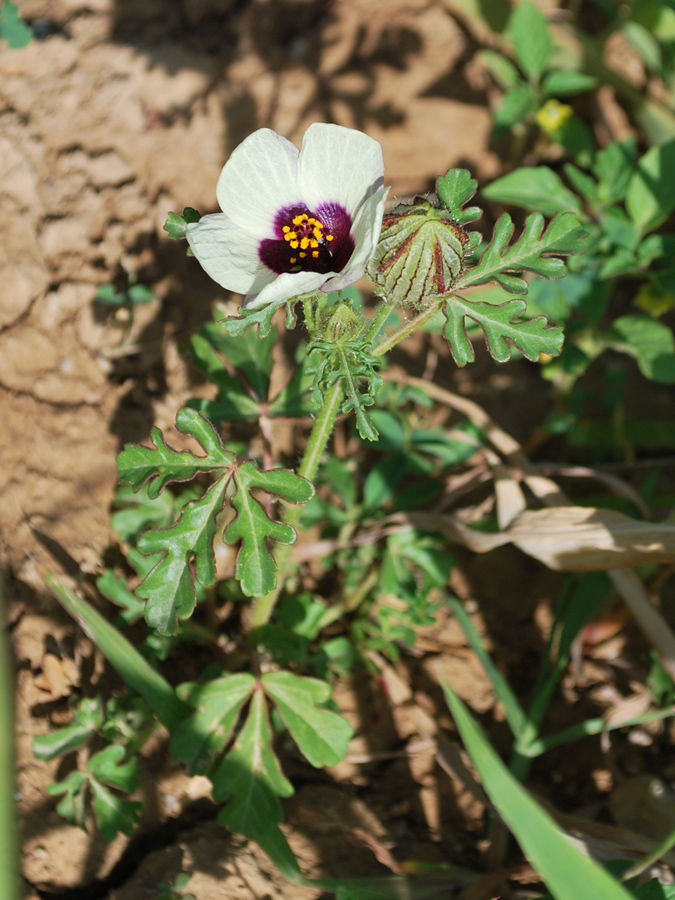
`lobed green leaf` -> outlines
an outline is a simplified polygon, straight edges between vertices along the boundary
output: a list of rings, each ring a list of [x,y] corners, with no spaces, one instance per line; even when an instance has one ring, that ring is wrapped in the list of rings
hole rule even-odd
[[[150,499],[156,499],[168,483],[189,480],[199,473],[212,471],[221,468],[229,469],[236,464],[236,456],[224,448],[220,439],[210,423],[198,411],[184,407],[177,413],[176,426],[180,431],[193,437],[207,454],[199,458],[189,451],[176,451],[165,442],[161,431],[154,427],[151,433],[154,449],[128,444],[118,456],[118,474],[121,484],[129,484],[137,491],[147,482],[147,492]]]
[[[179,519],[171,527],[144,532],[139,539],[137,545],[140,552],[146,555],[161,553],[162,558],[136,590],[137,596],[147,600],[145,615],[147,623],[161,634],[168,635],[175,633],[180,619],[187,619],[192,613],[196,603],[195,578],[205,587],[215,584],[216,574],[213,547],[217,516],[222,507],[229,478],[225,474],[209,488],[201,499],[192,501],[185,506]]]
[[[542,87],[545,94],[552,97],[561,97],[574,95],[594,89],[598,84],[598,79],[594,77],[581,72],[570,70],[560,70],[549,72],[544,79]]]
[[[83,745],[103,725],[103,710],[100,697],[82,698],[78,708],[74,710],[72,724],[46,735],[39,735],[34,738],[32,747],[34,755],[39,759],[48,761]]]
[[[516,58],[522,70],[533,83],[538,84],[547,67],[551,51],[551,41],[546,18],[540,9],[528,0],[525,0],[517,5],[509,20],[508,31],[514,46]]]
[[[293,307],[296,301],[283,299],[274,301],[267,306],[257,309],[250,309],[242,308],[239,316],[226,318],[221,324],[229,334],[236,337],[243,334],[251,328],[257,325],[258,337],[262,339],[267,337],[271,331],[273,317],[277,310],[286,306],[286,326],[290,331],[295,327],[296,319]]]
[[[5,0],[0,8],[0,38],[4,39],[11,49],[20,49],[26,46],[31,40],[33,36],[31,28],[24,22],[19,13],[17,4],[9,0]]]
[[[87,770],[93,777],[99,781],[128,793],[134,792],[138,785],[138,762],[134,759],[125,764],[121,762],[125,755],[125,748],[119,744],[112,744],[90,757],[87,766]]]
[[[92,794],[92,804],[97,821],[99,831],[104,840],[111,842],[119,832],[131,837],[137,825],[139,816],[143,806],[141,802],[126,800],[115,795],[103,784],[92,778],[89,782]]]
[[[189,407],[196,409],[210,421],[256,421],[261,413],[260,403],[250,396],[240,381],[228,374],[221,358],[215,351],[211,342],[201,335],[194,335],[191,340],[191,349],[196,366],[218,390],[217,398],[213,400],[189,400]]]
[[[216,755],[223,751],[230,738],[242,708],[255,686],[255,678],[247,672],[224,676],[206,684],[191,684],[182,686],[178,691],[178,695],[196,710],[192,715],[181,722],[172,737],[171,748],[174,758],[185,762],[191,775],[207,770]]]
[[[492,201],[512,205],[551,216],[561,212],[580,212],[582,208],[579,198],[566,187],[558,175],[550,167],[540,166],[538,167],[521,167],[494,181],[481,191],[483,196]]]
[[[671,329],[666,325],[647,316],[627,315],[616,319],[605,337],[611,347],[634,357],[642,374],[648,379],[665,384],[675,384],[675,338]]]
[[[477,265],[462,275],[455,286],[457,290],[495,280],[511,293],[527,294],[527,283],[518,275],[527,270],[548,279],[562,278],[567,272],[565,263],[559,256],[580,254],[584,248],[581,242],[588,234],[572,212],[555,215],[544,232],[544,217],[537,212],[527,216],[521,237],[513,245],[508,246],[515,228],[509,214],[502,215],[495,225],[493,237]]]
[[[675,138],[667,143],[652,147],[638,162],[629,181],[626,197],[626,209],[641,235],[653,230],[665,221],[675,208],[675,179],[673,173],[675,166]]]
[[[436,184],[436,191],[441,204],[451,213],[453,221],[460,226],[476,220],[482,216],[482,210],[478,207],[471,207],[463,210],[463,206],[475,195],[477,188],[477,182],[466,169],[451,169],[443,176],[438,178]]]
[[[454,296],[447,300],[444,310],[446,321],[444,336],[448,340],[455,363],[460,367],[475,360],[475,352],[466,332],[465,319],[470,319],[480,326],[484,333],[487,348],[491,356],[498,362],[507,362],[511,356],[511,346],[515,346],[530,361],[537,361],[541,353],[556,357],[561,351],[564,338],[562,326],[549,326],[544,315],[528,320],[520,318],[527,308],[524,300],[514,299],[498,306],[485,302],[473,302]]]
[[[297,676],[286,670],[263,675],[261,680],[265,692],[273,701],[281,718],[301,751],[314,767],[334,766],[345,756],[353,730],[347,721],[340,716],[319,707],[330,699],[330,687],[326,682],[311,678]]]
[[[235,368],[243,373],[258,400],[264,402],[268,400],[271,373],[273,365],[273,350],[277,340],[277,331],[274,327],[267,336],[256,336],[249,330],[240,336],[234,337],[223,328],[222,323],[208,323],[202,330],[204,336],[213,347]]]
[[[218,817],[218,822],[236,832],[255,839],[283,871],[298,874],[297,864],[278,825],[284,819],[278,797],[290,797],[293,793],[293,787],[283,775],[272,747],[272,738],[263,691],[255,690],[250,706],[248,717],[230,752],[212,775],[214,800],[227,804]]]
[[[276,581],[276,564],[266,542],[271,540],[284,544],[293,544],[297,534],[289,525],[271,520],[264,508],[251,492],[255,490],[262,490],[295,504],[307,502],[314,495],[314,487],[303,478],[287,470],[260,471],[254,463],[246,462],[237,469],[234,475],[236,490],[231,502],[237,514],[234,520],[228,524],[223,536],[226,543],[231,544],[242,541],[236,564],[236,575],[246,596],[262,596],[274,588]]]

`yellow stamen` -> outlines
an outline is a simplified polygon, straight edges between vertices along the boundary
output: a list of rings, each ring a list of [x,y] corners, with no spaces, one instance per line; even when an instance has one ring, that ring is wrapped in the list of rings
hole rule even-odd
[[[297,262],[297,258],[290,258],[290,262],[291,264],[295,264]]]
[[[299,256],[301,257],[299,258],[305,258],[307,254],[304,252],[300,252]]]
[[[299,246],[299,242],[296,240],[292,240],[290,243],[291,248],[293,249],[297,249]]]
[[[314,238],[318,241],[322,240],[323,236],[320,229],[318,227],[314,227],[313,232]]]
[[[300,245],[301,249],[306,250],[308,247],[310,243],[309,238],[305,237],[303,237],[300,241]]]
[[[312,257],[314,258],[318,258],[319,254],[318,250],[314,250],[312,253]]]
[[[290,231],[290,227],[286,225],[282,227],[282,231],[285,233],[289,232]]]
[[[319,241],[311,239],[313,240],[310,240],[310,247],[315,248],[319,247],[318,246],[318,242]]]
[[[329,234],[325,236],[325,239],[328,241],[332,241],[334,238],[334,236]]]

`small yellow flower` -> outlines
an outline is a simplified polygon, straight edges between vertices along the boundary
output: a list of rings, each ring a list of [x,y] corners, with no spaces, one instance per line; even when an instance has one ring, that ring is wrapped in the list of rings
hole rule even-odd
[[[671,293],[653,284],[647,283],[642,286],[634,300],[634,305],[652,317],[658,319],[666,313],[675,308],[675,296]]]
[[[543,131],[550,135],[561,130],[566,124],[573,114],[573,109],[569,105],[563,104],[555,99],[549,99],[537,112],[535,117],[537,122]]]

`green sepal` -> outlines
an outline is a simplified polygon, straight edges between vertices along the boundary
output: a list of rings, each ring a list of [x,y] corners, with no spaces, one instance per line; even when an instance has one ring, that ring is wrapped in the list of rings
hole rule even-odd
[[[513,221],[508,214],[502,215],[496,223],[492,240],[484,252],[477,266],[469,270],[460,277],[454,289],[458,290],[495,280],[511,293],[527,294],[527,283],[518,274],[528,271],[549,279],[563,278],[567,271],[566,264],[559,256],[574,255],[584,251],[582,240],[589,234],[572,212],[555,215],[544,232],[544,217],[539,213],[533,213],[526,218],[521,237],[511,246],[509,245],[514,229]]]
[[[151,434],[154,449],[132,444],[127,445],[118,456],[118,473],[121,484],[130,484],[136,492],[147,482],[147,491],[149,499],[156,499],[168,483],[190,480],[198,474],[220,468],[230,468],[237,464],[235,455],[224,448],[212,425],[196,410],[185,407],[179,410],[175,421],[178,430],[193,437],[207,454],[199,458],[189,451],[176,451],[166,443],[159,428],[153,428]]]
[[[267,544],[270,539],[283,544],[293,544],[297,534],[289,525],[271,520],[260,503],[252,494],[252,490],[262,490],[295,504],[307,502],[314,495],[314,488],[307,480],[287,470],[260,471],[253,462],[245,462],[235,471],[234,480],[236,487],[231,503],[237,514],[233,521],[228,524],[223,536],[226,543],[231,544],[242,541],[236,564],[236,575],[246,596],[263,596],[274,588],[276,583],[276,564]]]
[[[229,478],[225,474],[198,500],[192,501],[185,506],[179,519],[171,527],[145,532],[138,540],[138,549],[144,554],[162,553],[163,557],[136,590],[137,596],[146,600],[145,618],[148,625],[164,635],[175,634],[179,620],[189,618],[196,604],[196,592],[193,578],[207,588],[215,583],[216,575],[213,548],[217,516],[222,507]]]
[[[286,670],[263,675],[261,680],[266,695],[272,699],[280,716],[300,750],[310,763],[317,768],[335,765],[345,756],[353,731],[348,722],[340,716],[320,707],[330,699],[331,691],[329,684],[317,679],[297,676]]]
[[[259,338],[264,338],[268,336],[272,327],[273,316],[280,307],[286,306],[286,328],[291,330],[295,327],[296,318],[293,306],[299,298],[294,298],[291,300],[283,299],[275,301],[260,309],[251,309],[241,308],[239,316],[226,318],[221,323],[228,333],[233,336],[241,335],[253,326],[257,326]]]
[[[198,222],[200,218],[199,212],[192,208],[188,207],[183,210],[183,215],[181,216],[172,212],[168,213],[167,218],[163,226],[163,230],[167,232],[169,239],[178,240],[186,238],[187,225],[194,222]]]
[[[488,351],[497,362],[507,362],[511,356],[511,346],[515,346],[529,361],[537,361],[541,353],[556,357],[561,351],[564,338],[562,326],[550,326],[543,315],[527,321],[520,318],[526,310],[526,302],[518,298],[499,305],[470,301],[454,296],[447,300],[444,309],[446,320],[443,336],[448,340],[455,363],[460,367],[475,360],[475,352],[466,332],[465,318],[471,319],[483,330]]]

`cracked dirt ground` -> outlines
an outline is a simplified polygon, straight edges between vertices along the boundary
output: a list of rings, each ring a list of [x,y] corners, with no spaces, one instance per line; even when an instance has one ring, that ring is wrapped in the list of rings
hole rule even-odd
[[[230,150],[255,127],[269,126],[298,142],[310,122],[324,119],[363,129],[383,143],[388,183],[397,197],[430,187],[435,176],[460,163],[484,179],[496,174],[499,162],[487,148],[490,124],[485,94],[465,36],[439,0],[132,0],[21,0],[18,8],[40,37],[21,50],[0,49],[0,544],[9,585],[9,609],[18,673],[18,733],[20,808],[25,842],[24,876],[43,896],[69,889],[72,896],[133,900],[148,896],[148,887],[190,859],[213,859],[215,837],[206,826],[147,857],[132,881],[112,890],[90,886],[109,874],[129,843],[121,837],[111,845],[61,823],[44,791],[59,765],[36,762],[30,751],[31,738],[65,719],[68,698],[87,668],[97,664],[91,647],[56,609],[41,588],[43,570],[95,572],[110,541],[109,508],[116,484],[115,454],[126,440],[145,440],[153,423],[170,430],[176,410],[191,393],[191,372],[182,349],[223,293],[161,231],[167,212],[188,205],[213,212],[217,177]],[[189,887],[199,900],[218,897],[291,896],[256,850],[234,846],[232,860],[196,866],[205,881]],[[146,773],[153,795],[143,827],[150,832],[203,794],[204,788],[167,771]],[[99,286],[113,282],[122,289],[135,279],[153,288],[156,299],[139,309],[131,328],[93,300]],[[297,829],[290,838],[307,869],[318,866],[316,848]]]

